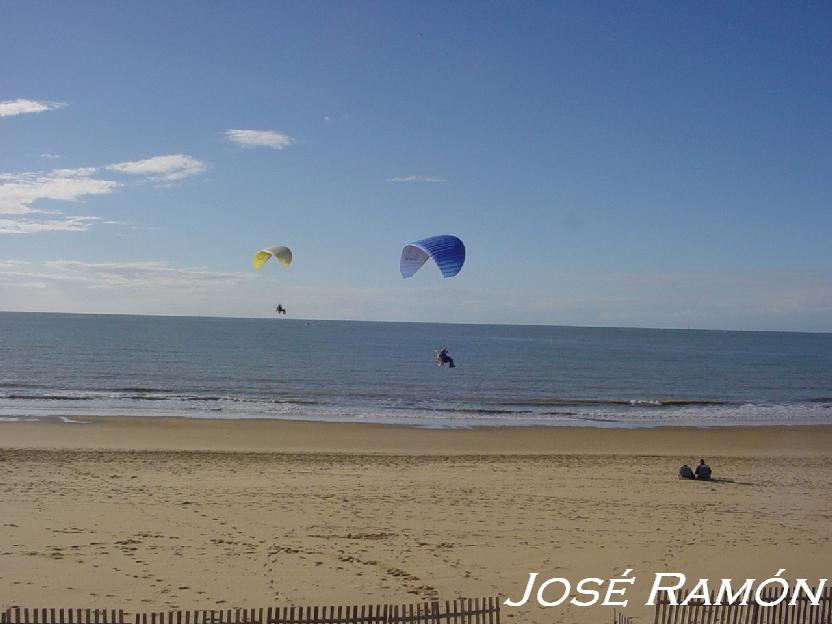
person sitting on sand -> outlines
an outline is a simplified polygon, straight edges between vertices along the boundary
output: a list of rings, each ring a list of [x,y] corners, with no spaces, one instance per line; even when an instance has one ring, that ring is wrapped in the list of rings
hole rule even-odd
[[[712,472],[710,466],[705,463],[704,459],[700,459],[700,462],[695,471],[695,475],[698,480],[710,480]]]
[[[690,466],[685,464],[679,468],[679,478],[684,479],[695,479],[694,473]]]

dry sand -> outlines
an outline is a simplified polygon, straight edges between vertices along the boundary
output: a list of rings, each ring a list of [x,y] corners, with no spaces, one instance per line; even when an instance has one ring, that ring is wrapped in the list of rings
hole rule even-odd
[[[0,606],[111,607],[131,610],[254,607],[293,604],[345,604],[521,594],[530,571],[577,580],[590,576],[610,578],[631,567],[639,580],[629,598],[642,606],[654,572],[681,571],[694,578],[767,578],[782,567],[790,577],[829,577],[832,554],[832,427],[624,430],[535,428],[434,431],[398,427],[262,421],[246,422],[89,418],[90,424],[0,423]],[[612,608],[523,608],[503,610],[508,622],[609,622]],[[678,466],[705,454],[720,481],[709,483],[679,481],[674,475]],[[650,610],[636,606],[627,612],[645,618]]]

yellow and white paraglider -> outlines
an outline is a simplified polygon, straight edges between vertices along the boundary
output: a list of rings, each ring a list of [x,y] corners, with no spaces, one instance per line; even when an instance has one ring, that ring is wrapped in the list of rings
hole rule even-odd
[[[256,253],[253,259],[253,265],[255,269],[260,269],[270,258],[275,257],[282,267],[287,267],[291,264],[293,257],[291,250],[285,246],[274,246],[260,250]],[[285,316],[287,312],[283,305],[279,303],[275,308],[275,314],[281,314]]]
[[[260,250],[256,253],[253,259],[253,265],[255,269],[260,269],[271,257],[275,257],[283,267],[287,267],[292,263],[292,251],[287,246],[274,246]]]

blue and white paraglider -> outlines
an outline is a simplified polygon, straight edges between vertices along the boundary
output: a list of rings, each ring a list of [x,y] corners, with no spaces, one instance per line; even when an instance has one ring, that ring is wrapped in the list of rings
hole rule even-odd
[[[459,238],[451,235],[439,235],[412,242],[403,248],[400,260],[400,271],[403,278],[410,278],[424,265],[428,258],[432,258],[445,278],[456,276],[460,272],[465,260],[465,246]]]
[[[457,237],[450,235],[439,235],[412,242],[403,248],[400,260],[400,271],[403,278],[410,278],[426,263],[429,258],[435,262],[444,278],[454,277],[460,272],[465,260],[466,251],[463,242]],[[451,368],[455,368],[454,360],[449,354],[447,348],[443,346],[434,352],[434,358],[437,365],[443,368],[446,364]]]

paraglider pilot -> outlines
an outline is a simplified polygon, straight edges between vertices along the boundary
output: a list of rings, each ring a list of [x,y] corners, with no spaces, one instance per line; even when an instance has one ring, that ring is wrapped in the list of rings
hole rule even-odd
[[[281,305],[283,304],[278,304],[275,309],[275,312],[278,314],[286,315],[286,309]]]
[[[451,369],[455,367],[454,361],[449,355],[446,347],[443,346],[441,349],[435,352],[436,361],[438,366],[443,366],[447,363]]]

